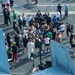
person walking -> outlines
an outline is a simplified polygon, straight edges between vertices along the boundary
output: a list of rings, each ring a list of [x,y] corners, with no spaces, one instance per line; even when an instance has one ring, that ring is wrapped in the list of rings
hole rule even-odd
[[[33,43],[31,38],[29,38],[29,40],[27,44],[28,54],[28,59],[31,59],[31,54],[34,53],[34,47],[35,47],[34,43]]]

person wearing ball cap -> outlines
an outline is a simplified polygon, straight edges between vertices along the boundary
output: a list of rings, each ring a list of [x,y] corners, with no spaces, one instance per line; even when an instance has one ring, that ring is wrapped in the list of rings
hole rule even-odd
[[[16,42],[13,42],[14,45],[16,45]]]
[[[12,48],[13,56],[13,62],[17,62],[17,57],[18,49],[16,45],[16,42],[13,42]]]

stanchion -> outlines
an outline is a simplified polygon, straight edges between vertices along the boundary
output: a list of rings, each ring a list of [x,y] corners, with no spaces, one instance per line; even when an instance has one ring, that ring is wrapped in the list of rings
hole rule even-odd
[[[40,52],[39,50],[40,62],[40,66],[42,62],[41,54],[42,48],[39,48]]]
[[[39,50],[40,62],[40,66],[42,63],[42,59],[41,55],[42,47],[42,41],[40,39],[39,44]]]
[[[33,69],[34,67],[34,53],[31,53],[31,59],[33,63]]]

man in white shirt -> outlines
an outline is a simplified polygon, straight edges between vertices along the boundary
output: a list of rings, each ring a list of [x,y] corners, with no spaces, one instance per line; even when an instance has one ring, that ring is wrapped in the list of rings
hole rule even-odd
[[[32,43],[32,39],[29,39],[29,42],[27,43],[28,55],[28,59],[32,58],[31,57],[31,53],[34,53],[34,48],[35,46],[33,42]]]
[[[63,23],[61,23],[60,28],[61,33],[62,37],[64,36],[65,26]]]
[[[47,35],[44,39],[45,43],[45,47],[48,53],[48,51],[50,43],[50,39]],[[45,52],[46,52],[46,51],[45,50]]]
[[[32,18],[32,16],[30,14],[28,17],[28,21],[29,23]]]
[[[30,15],[28,17],[28,22],[30,26],[30,22],[33,17]]]
[[[24,29],[23,32],[23,38],[25,38],[25,36],[29,37],[27,35],[27,31],[25,27],[22,29]]]
[[[25,14],[23,12],[22,17],[23,23],[23,27],[26,26],[26,18],[27,18]]]
[[[56,17],[58,20],[59,22],[60,16],[60,12],[57,11],[56,13]]]

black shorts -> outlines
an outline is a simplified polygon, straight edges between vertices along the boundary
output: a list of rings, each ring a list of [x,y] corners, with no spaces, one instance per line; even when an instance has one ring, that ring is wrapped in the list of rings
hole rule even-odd
[[[37,44],[35,44],[35,48],[39,48],[39,45]]]
[[[61,32],[65,32],[63,31],[65,30],[61,31]]]
[[[71,44],[71,47],[74,48],[75,48],[75,44]]]
[[[49,44],[45,44],[45,46],[49,46]]]

